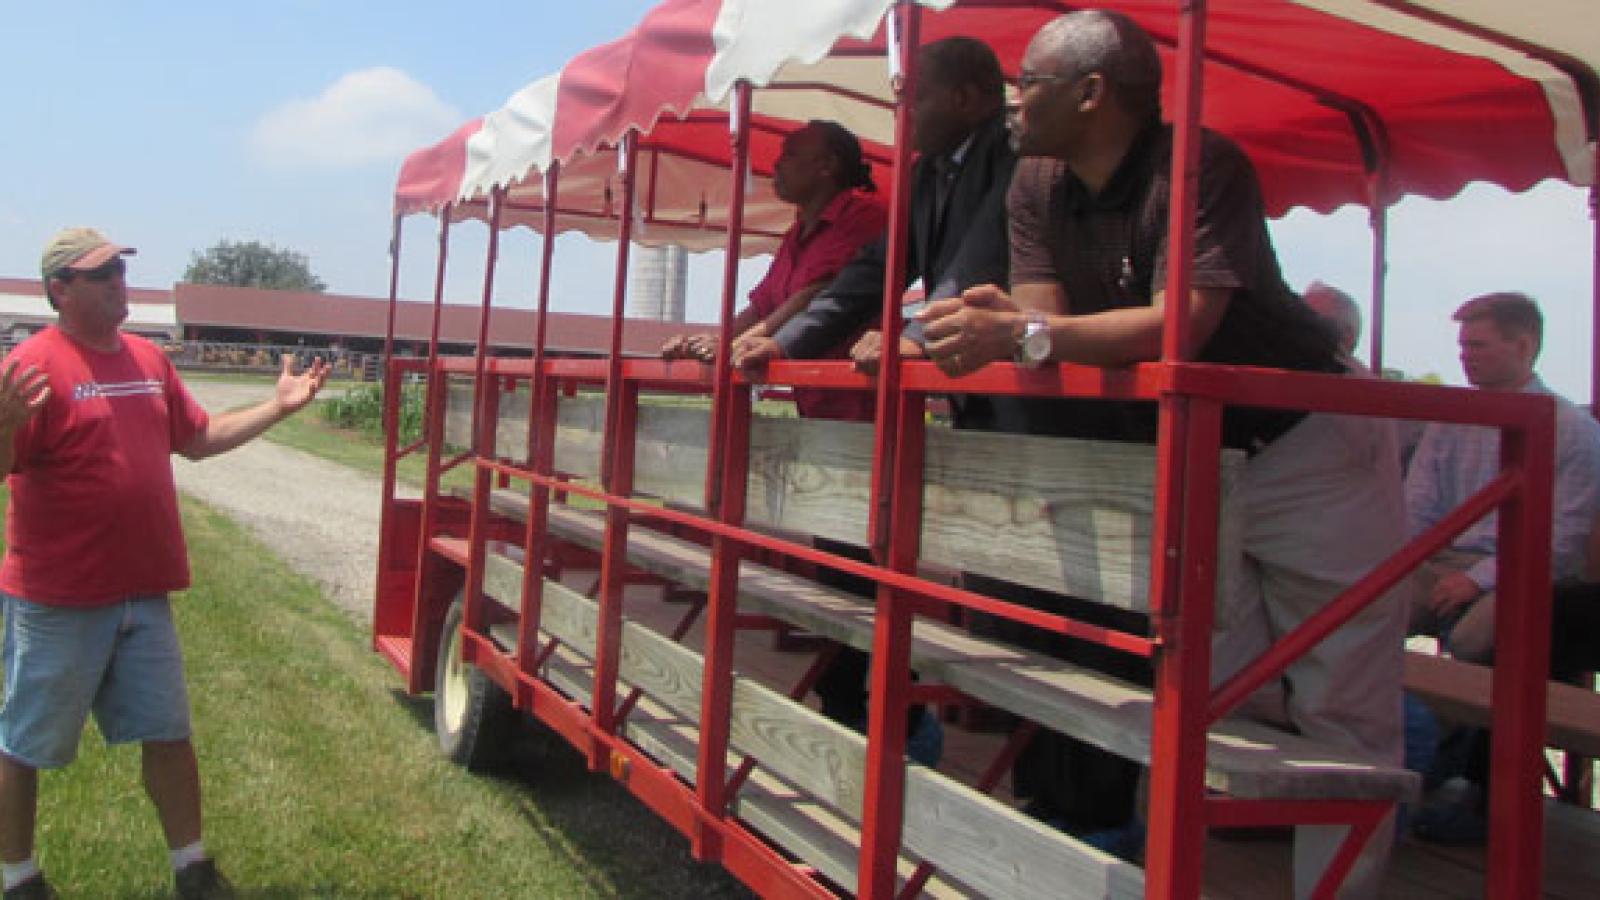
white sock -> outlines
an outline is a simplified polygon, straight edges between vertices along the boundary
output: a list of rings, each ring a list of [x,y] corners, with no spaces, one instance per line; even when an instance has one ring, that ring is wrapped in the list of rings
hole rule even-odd
[[[172,866],[175,871],[181,870],[194,863],[206,860],[206,856],[202,841],[197,840],[192,843],[183,847],[171,850],[170,855]]]
[[[17,886],[39,875],[40,871],[35,858],[31,857],[21,863],[6,863],[0,864],[0,872],[3,872],[3,889],[8,891]]]

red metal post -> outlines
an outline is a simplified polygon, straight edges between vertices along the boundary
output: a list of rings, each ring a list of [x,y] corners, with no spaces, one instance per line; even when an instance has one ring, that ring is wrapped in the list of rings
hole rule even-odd
[[[1591,414],[1600,417],[1600,151],[1596,151],[1594,168],[1594,183],[1589,190],[1589,209],[1591,218],[1593,244],[1591,265],[1592,275],[1591,300],[1592,314],[1591,363],[1591,387],[1590,404]]]
[[[611,329],[606,372],[606,435],[610,437],[621,394],[618,390],[622,377],[622,335],[624,326],[628,268],[633,233],[638,134],[631,131],[624,135],[617,155],[622,194],[618,225],[618,250],[615,267]],[[602,482],[609,490],[616,449],[608,439],[603,445],[600,470]]]
[[[657,193],[660,182],[659,178],[660,162],[660,150],[652,149],[650,153],[649,181],[644,205],[643,218],[645,222],[654,221],[657,203]]]
[[[493,292],[498,262],[500,229],[505,201],[505,188],[496,188],[491,192],[489,227],[479,324],[474,361],[475,388],[480,387],[487,371],[487,362],[491,354],[489,344]],[[482,396],[475,394],[479,401],[474,404],[472,437],[474,449],[480,452],[490,448],[494,435],[483,436],[479,432],[484,425]]]
[[[719,831],[708,826],[724,818],[730,793],[725,773],[730,730],[734,645],[737,618],[738,569],[745,549],[735,540],[719,535],[712,539],[712,570],[708,596],[709,613],[706,626],[699,747],[697,753],[697,794],[702,815],[701,826],[691,837],[693,852],[701,859],[715,859],[722,851]],[[718,520],[736,526],[744,522],[751,422],[751,395],[746,389],[728,394],[729,422],[722,468]]]
[[[542,407],[538,406],[546,377],[545,364],[547,353],[549,306],[551,297],[551,276],[554,254],[556,221],[560,174],[560,161],[553,161],[544,174],[543,240],[541,250],[533,356],[533,374],[534,392],[530,402],[537,404],[530,410],[528,444],[531,463],[535,446],[535,425]]]
[[[1215,556],[1215,485],[1220,437],[1220,409],[1215,403],[1166,393],[1161,398],[1151,572],[1152,620],[1162,646],[1156,661],[1147,857],[1147,897],[1196,898],[1200,892],[1204,833],[1204,757],[1210,661],[1211,593],[1196,583],[1204,580],[1202,558]],[[1206,0],[1186,0],[1181,5],[1174,98],[1176,102],[1167,259],[1176,261],[1168,270],[1162,356],[1168,363],[1188,357],[1188,317],[1199,173],[1200,121],[1206,13]],[[1196,520],[1203,507],[1210,508],[1210,520]]]
[[[1182,263],[1169,266],[1165,295],[1165,326],[1163,336],[1162,359],[1169,361],[1180,361],[1190,358],[1188,343],[1190,294],[1194,240],[1194,221],[1198,198],[1201,107],[1206,8],[1206,0],[1180,0],[1181,12],[1174,94],[1176,100],[1167,258]]]
[[[532,479],[524,542],[524,563],[517,649],[517,664],[520,672],[531,675],[537,670],[543,654],[538,644],[538,634],[542,616],[542,600],[548,545],[547,527],[551,492],[546,482]],[[553,468],[557,416],[558,386],[553,379],[544,379],[534,388],[531,402],[538,417],[531,430],[529,470],[548,476]]]
[[[918,6],[898,0],[888,19],[891,58],[899,58],[900,72],[891,74],[896,95],[894,142],[896,155],[891,198],[882,316],[882,357],[877,388],[877,415],[867,537],[878,561],[904,564],[914,569],[921,507],[922,419],[918,413],[915,435],[905,434],[901,388],[901,358],[899,352],[910,218],[911,188],[910,149],[914,143],[912,107],[917,88],[921,16]],[[909,686],[909,641],[912,616],[911,605],[892,588],[880,584],[874,634],[868,721],[869,732],[862,816],[858,895],[866,900],[889,900],[896,895],[896,866],[903,823],[904,785],[905,711]],[[902,471],[913,461],[916,466],[908,484],[902,484]],[[895,533],[907,529],[914,533],[909,542]],[[907,440],[915,442],[907,454],[900,445]],[[913,496],[898,503],[903,487]]]
[[[390,247],[391,261],[390,283],[384,349],[380,374],[383,403],[383,468],[380,498],[380,534],[375,592],[375,609],[382,604],[386,593],[386,574],[390,568],[388,561],[393,550],[388,535],[391,526],[399,440],[397,427],[402,379],[393,369],[392,358],[397,311],[401,245],[403,232],[403,217],[397,214],[393,217]],[[379,633],[374,629],[373,637],[375,643]]]
[[[706,477],[706,509],[717,521],[731,525],[742,524],[745,511],[751,406],[749,389],[733,385],[730,350],[733,337],[734,307],[741,245],[750,142],[751,85],[742,81],[736,85],[731,125],[732,181],[718,346],[714,376],[712,428]],[[740,545],[721,536],[713,536],[702,688],[701,731],[697,757],[696,795],[703,818],[691,837],[693,854],[699,859],[714,859],[722,852],[721,831],[708,825],[723,818],[731,789],[725,777],[731,703],[734,639],[737,623],[738,569],[744,554]]]
[[[1157,654],[1152,733],[1147,857],[1147,897],[1192,898],[1200,895],[1205,823],[1205,760],[1216,554],[1217,466],[1220,449],[1220,405],[1207,399],[1174,397],[1164,401],[1160,438],[1156,520],[1161,541],[1152,550],[1152,619],[1162,645]]]
[[[877,387],[877,425],[875,433],[872,478],[872,499],[869,507],[868,542],[880,559],[887,550],[890,494],[896,425],[897,399],[901,378],[899,345],[910,223],[911,179],[911,150],[914,138],[911,105],[916,91],[920,37],[920,8],[903,0],[898,0],[889,20],[894,53],[897,47],[902,71],[892,74],[896,97],[894,130],[895,164],[891,190],[882,320],[883,347]]]
[[[627,507],[608,501],[602,551],[592,710],[597,730],[608,735],[615,733],[619,720],[617,714],[617,674],[619,669],[622,613],[628,579],[627,543],[630,520]],[[615,388],[617,408],[613,429],[607,433],[606,440],[617,449],[608,494],[626,496],[632,491],[639,386],[637,381],[622,379]]]
[[[1369,182],[1369,221],[1373,235],[1373,256],[1371,268],[1371,289],[1372,305],[1369,356],[1372,373],[1382,376],[1384,329],[1386,306],[1387,247],[1388,229],[1387,208],[1382,193],[1382,176],[1374,173]]]
[[[1498,596],[1494,646],[1496,654],[1492,692],[1493,728],[1491,759],[1490,810],[1494,826],[1490,831],[1486,895],[1501,900],[1530,896],[1543,873],[1542,750],[1544,746],[1550,626],[1550,568],[1554,443],[1554,407],[1550,397],[1528,398],[1542,403],[1545,414],[1537,425],[1513,427],[1501,432],[1501,471],[1514,470],[1521,475],[1521,489],[1501,507],[1497,524]]]
[[[606,411],[601,476],[606,493],[621,497],[631,494],[638,385],[623,378],[622,344],[630,244],[632,238],[638,134],[630,132],[625,135],[618,155],[622,190],[606,387]],[[621,615],[627,572],[626,544],[629,520],[626,507],[608,501],[600,580],[599,615],[592,706],[597,731],[612,734],[616,726],[616,682],[620,652]],[[590,752],[590,765],[598,770],[605,765],[603,743],[596,742]]]
[[[491,192],[489,227],[477,342],[475,346],[471,440],[472,454],[479,459],[495,460],[494,443],[499,402],[498,376],[489,376],[486,371],[490,354],[489,340],[493,293],[498,263],[500,229],[505,201],[505,188],[496,188]],[[492,470],[475,465],[468,537],[468,560],[463,628],[471,632],[482,632],[482,599],[483,571],[486,553],[485,539],[488,522]]]
[[[549,475],[553,467],[557,396],[555,386],[545,373],[552,268],[555,240],[557,199],[560,162],[552,162],[544,177],[543,241],[541,253],[527,443],[529,468],[535,473]],[[518,648],[518,670],[530,675],[534,670],[539,653],[536,640],[541,619],[546,531],[550,490],[542,483],[532,480],[524,543],[524,566]]]
[[[386,327],[383,357],[383,370],[387,373],[392,358],[396,324],[398,300],[398,288],[400,273],[400,259],[403,229],[403,217],[397,214],[393,219],[391,238],[389,249],[391,257],[389,304],[386,319]]]
[[[453,204],[447,204],[441,209],[434,297],[434,307],[430,329],[423,426],[427,449],[422,508],[411,635],[414,641],[425,638],[429,630],[423,600],[428,583],[430,550],[429,541],[435,530],[437,515],[436,505],[443,437],[443,407],[446,396],[444,378],[440,377],[438,345],[448,259],[449,236]],[[414,664],[408,680],[408,689],[414,693],[423,689],[428,675]],[[423,658],[421,654],[414,652],[413,659]]]
[[[447,268],[449,239],[449,231],[454,208],[454,204],[447,204],[440,210],[440,230],[433,301],[434,305],[430,323],[428,354],[430,384],[438,357],[438,348],[445,288],[445,276]]]
[[[903,829],[907,712],[912,685],[909,666],[914,600],[895,588],[880,584],[874,628],[868,716],[868,749],[865,772],[859,886],[859,897],[888,899],[896,897],[897,863]],[[887,559],[888,567],[899,572],[914,572],[919,554],[925,441],[924,396],[919,393],[905,393],[895,397],[899,430],[894,464],[891,527]]]
[[[749,165],[751,97],[751,88],[748,82],[740,81],[735,86],[731,119],[732,180],[719,321],[718,350],[713,378],[713,407],[705,491],[705,509],[714,516],[719,508],[722,443],[728,430],[729,410],[728,396],[733,387],[730,348],[734,338],[733,327],[744,218],[744,208]]]

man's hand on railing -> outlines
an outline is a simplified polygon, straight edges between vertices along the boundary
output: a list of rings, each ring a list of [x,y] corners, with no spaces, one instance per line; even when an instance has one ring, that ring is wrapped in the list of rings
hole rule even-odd
[[[683,359],[692,359],[704,362],[712,362],[715,357],[717,335],[709,333],[697,333],[671,337],[661,348],[661,357],[666,360]]]
[[[756,337],[752,336],[737,343],[733,349],[732,360],[733,366],[747,372],[762,370],[769,362],[784,358],[783,351],[776,341],[769,337]]]
[[[880,367],[882,355],[882,331],[872,330],[864,333],[852,348],[850,355],[857,370],[868,375],[876,375]],[[902,337],[900,341],[900,355],[904,358],[922,358],[926,356],[921,346],[912,341]]]

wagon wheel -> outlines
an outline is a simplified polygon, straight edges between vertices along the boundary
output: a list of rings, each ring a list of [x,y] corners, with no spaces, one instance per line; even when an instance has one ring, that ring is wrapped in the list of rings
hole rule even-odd
[[[511,697],[480,670],[464,661],[460,644],[465,604],[459,595],[449,609],[441,629],[435,673],[434,724],[442,752],[450,760],[473,771],[482,771],[504,757],[514,733],[516,720]]]

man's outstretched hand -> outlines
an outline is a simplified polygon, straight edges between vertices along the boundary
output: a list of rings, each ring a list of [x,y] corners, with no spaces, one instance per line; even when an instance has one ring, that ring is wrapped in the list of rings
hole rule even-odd
[[[275,388],[275,399],[285,414],[296,412],[312,401],[325,383],[330,369],[321,357],[313,358],[312,364],[303,371],[297,372],[293,354],[283,353],[282,358],[282,370]]]
[[[0,434],[11,434],[41,408],[51,395],[47,376],[32,365],[18,373],[16,360],[9,361],[0,375]]]

